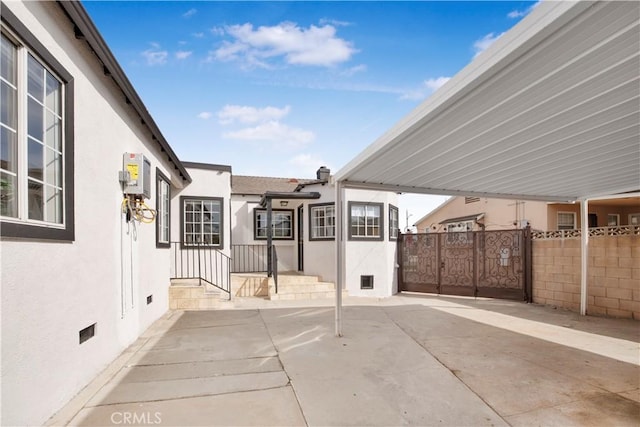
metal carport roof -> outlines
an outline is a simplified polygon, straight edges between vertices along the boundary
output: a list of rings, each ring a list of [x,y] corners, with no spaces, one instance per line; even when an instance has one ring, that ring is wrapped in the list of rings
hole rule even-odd
[[[336,173],[336,204],[341,205],[343,188],[365,188],[412,193],[483,196],[530,200],[575,201],[635,191],[640,189],[640,2],[543,1],[526,17],[419,106]],[[341,335],[340,316],[344,242],[340,240],[337,244],[338,285],[336,315],[336,334]],[[583,257],[583,309],[586,302],[586,256]],[[337,217],[338,237],[343,235],[344,213]],[[586,251],[587,233],[583,233],[583,255]]]
[[[336,173],[335,179],[347,185],[382,188],[403,192],[516,198],[534,200],[564,201],[634,191],[640,188],[640,61],[640,3],[634,2],[543,2],[529,15],[412,112]]]

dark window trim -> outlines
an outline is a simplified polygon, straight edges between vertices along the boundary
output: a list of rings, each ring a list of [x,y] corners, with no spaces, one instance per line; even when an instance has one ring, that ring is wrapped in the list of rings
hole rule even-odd
[[[372,275],[361,275],[360,278],[360,289],[363,290],[373,290],[374,288],[374,276]]]
[[[64,228],[56,228],[52,226],[28,223],[19,220],[13,221],[0,221],[0,236],[5,237],[49,240],[70,241],[75,241],[74,190],[75,190],[74,179],[74,81],[73,77],[38,40],[27,28],[8,8],[4,7],[2,13],[2,24],[7,26],[20,40],[26,46],[48,67],[62,80],[64,97],[64,163],[65,167],[64,176],[65,185],[63,189],[65,201],[64,214],[65,223]]]
[[[201,245],[203,246],[220,250],[224,250],[224,235],[225,231],[224,226],[224,199],[221,197],[190,196],[180,196],[180,244],[182,249],[190,249],[198,246],[185,245],[184,240],[184,202],[188,200],[197,200],[195,201],[211,200],[220,202],[220,245]]]
[[[353,241],[384,241],[384,234],[385,228],[384,215],[385,211],[384,207],[384,203],[374,202],[348,201],[348,222],[347,224],[349,232],[348,233],[348,240]],[[380,206],[380,223],[379,227],[380,231],[380,236],[374,237],[352,236],[351,215],[351,210],[353,205],[374,206]]]
[[[291,215],[291,237],[282,237],[272,236],[272,240],[284,241],[287,240],[294,240],[295,236],[295,215],[293,209],[272,209],[272,212],[289,212]],[[267,208],[254,208],[253,213],[253,234],[254,240],[267,240],[267,237],[257,237],[257,216],[258,212],[267,212]]]
[[[400,224],[399,209],[396,205],[389,204],[388,217],[389,223],[388,225],[389,241],[396,241],[398,240],[398,236],[400,233]],[[394,237],[392,236],[391,221],[391,214],[392,210],[396,212],[398,227],[396,230],[397,235]]]
[[[309,220],[308,225],[309,237],[309,241],[335,241],[335,205],[334,201],[329,203],[309,204],[308,207],[308,216]],[[312,211],[314,207],[321,207],[324,206],[334,206],[334,237],[324,237],[314,238],[312,230]]]
[[[159,213],[161,200],[160,199],[160,187],[157,182],[161,180],[168,184],[169,188],[169,201],[168,224],[168,243],[160,242],[160,238],[161,233],[160,226],[160,222],[156,218],[156,248],[170,248],[171,236],[171,183],[168,177],[162,173],[162,171],[158,168],[156,168],[156,212]]]

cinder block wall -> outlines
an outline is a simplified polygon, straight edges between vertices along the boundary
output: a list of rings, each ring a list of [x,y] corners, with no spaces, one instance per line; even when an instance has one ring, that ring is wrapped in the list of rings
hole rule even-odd
[[[633,235],[623,236],[602,236],[589,238],[588,289],[588,314],[640,319],[640,236]],[[578,311],[580,307],[580,238],[569,238],[565,239],[533,239],[533,298],[536,303],[552,305]]]

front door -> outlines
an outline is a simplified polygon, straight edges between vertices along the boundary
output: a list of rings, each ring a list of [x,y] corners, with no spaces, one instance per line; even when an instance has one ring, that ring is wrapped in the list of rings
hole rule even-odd
[[[303,248],[304,236],[303,218],[304,210],[302,205],[298,207],[298,240],[298,271],[304,271],[304,252]]]

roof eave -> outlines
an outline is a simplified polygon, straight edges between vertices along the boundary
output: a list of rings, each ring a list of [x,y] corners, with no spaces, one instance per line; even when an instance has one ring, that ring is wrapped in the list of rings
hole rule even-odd
[[[105,75],[109,75],[123,92],[126,103],[131,105],[140,117],[141,123],[151,131],[152,139],[158,143],[160,151],[167,154],[167,159],[173,164],[183,180],[190,183],[192,179],[186,169],[164,137],[131,83],[117,61],[84,7],[79,1],[58,1],[59,5],[69,17],[76,28],[76,38],[84,39],[93,51],[102,64]]]

